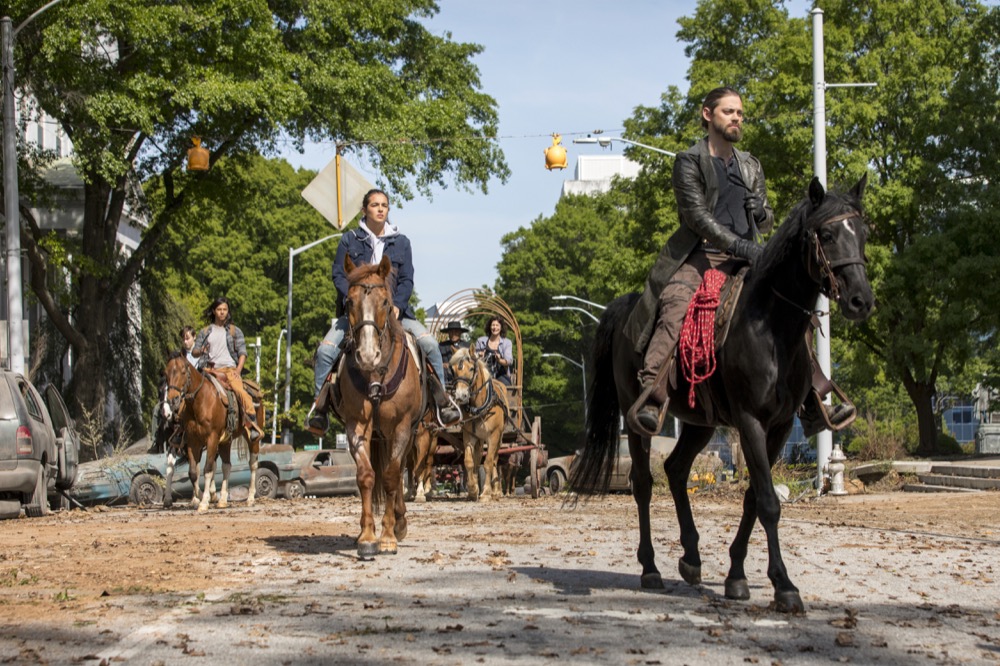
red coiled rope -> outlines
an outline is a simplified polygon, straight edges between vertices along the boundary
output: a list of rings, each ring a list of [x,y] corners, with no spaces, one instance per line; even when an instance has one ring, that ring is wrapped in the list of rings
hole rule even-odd
[[[725,273],[710,268],[704,275],[702,283],[690,302],[680,335],[680,353],[683,373],[690,386],[688,399],[689,407],[694,408],[696,402],[695,395],[695,386],[708,378],[714,373],[716,366],[714,332],[715,326],[715,313],[718,307],[721,289],[727,277]]]

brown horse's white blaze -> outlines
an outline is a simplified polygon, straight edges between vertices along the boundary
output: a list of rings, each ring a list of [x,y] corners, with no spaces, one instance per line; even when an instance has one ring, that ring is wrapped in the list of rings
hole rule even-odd
[[[492,377],[486,364],[467,348],[456,350],[449,363],[453,379],[452,396],[463,412],[462,432],[468,499],[475,501],[482,499],[489,500],[502,495],[497,467],[497,459],[508,409],[506,387]],[[480,494],[477,471],[485,447],[486,454],[483,463],[486,474],[485,485]]]

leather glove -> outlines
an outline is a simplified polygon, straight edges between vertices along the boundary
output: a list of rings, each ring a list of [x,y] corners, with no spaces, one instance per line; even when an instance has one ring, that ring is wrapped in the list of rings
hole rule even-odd
[[[745,208],[752,213],[753,219],[757,222],[762,222],[766,216],[766,212],[763,199],[753,192],[749,192],[745,195],[744,204]]]
[[[751,264],[756,263],[763,252],[763,248],[754,241],[740,238],[734,241],[726,252],[734,256],[748,260]]]

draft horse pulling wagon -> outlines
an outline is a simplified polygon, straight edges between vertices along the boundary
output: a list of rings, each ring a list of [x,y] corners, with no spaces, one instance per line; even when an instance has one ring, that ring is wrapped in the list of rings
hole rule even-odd
[[[471,349],[457,351],[449,364],[452,375],[448,389],[462,408],[462,423],[443,428],[429,423],[418,434],[411,468],[412,474],[411,495],[421,502],[430,489],[434,468],[443,465],[463,465],[469,500],[499,498],[504,490],[498,468],[510,470],[527,456],[529,468],[528,484],[532,498],[537,498],[541,485],[541,472],[547,463],[547,453],[541,441],[541,423],[539,417],[530,418],[523,404],[523,349],[519,327],[511,309],[502,299],[491,292],[480,289],[466,289],[453,294],[440,306],[436,319],[429,328],[432,333],[438,333],[444,321],[499,315],[508,325],[508,338],[512,341],[514,361],[509,371],[510,385],[505,385],[491,376],[484,360],[476,358]]]

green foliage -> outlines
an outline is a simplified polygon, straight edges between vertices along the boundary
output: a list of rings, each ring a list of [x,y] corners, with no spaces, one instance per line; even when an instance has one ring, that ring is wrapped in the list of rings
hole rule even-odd
[[[208,323],[203,312],[215,297],[224,295],[231,300],[234,323],[242,329],[249,345],[261,336],[261,385],[271,408],[274,400],[273,381],[278,370],[281,397],[285,383],[285,337],[280,359],[276,359],[280,332],[287,327],[288,249],[299,248],[336,232],[299,194],[315,175],[313,171],[292,168],[286,161],[253,157],[243,160],[225,160],[207,176],[218,196],[199,202],[184,219],[173,225],[163,242],[161,252],[149,263],[147,301],[159,305],[149,316],[146,336],[158,341],[163,352],[144,367],[151,386],[165,362],[165,348],[179,349],[181,325],[191,325],[198,329]],[[313,377],[308,362],[334,316],[336,292],[330,274],[339,239],[333,238],[295,256],[293,269],[292,394],[295,403],[307,410],[313,398]],[[150,183],[146,191],[152,206],[159,205],[164,192],[159,183]],[[288,417],[298,426],[304,421],[305,411],[300,408]],[[252,378],[256,351],[248,349],[247,369]]]
[[[552,455],[569,454],[580,445],[583,432],[583,372],[570,362],[556,357],[542,358],[541,353],[561,354],[570,359],[589,362],[595,321],[585,314],[572,311],[549,311],[553,305],[580,306],[578,302],[552,300],[554,295],[571,295],[597,303],[606,303],[620,293],[637,289],[639,272],[631,264],[637,261],[620,240],[625,231],[622,194],[614,192],[603,197],[575,196],[561,199],[551,217],[538,219],[528,228],[523,227],[503,238],[503,256],[499,266],[497,292],[517,315],[523,341],[526,378],[524,403],[545,422],[543,437]]]
[[[135,331],[118,330],[130,292],[142,273],[170,259],[201,267],[196,279],[183,271],[159,276],[182,310],[196,314],[209,297],[225,291],[240,307],[239,320],[251,334],[272,325],[272,341],[278,337],[281,290],[263,290],[261,284],[279,282],[285,248],[316,236],[282,237],[275,230],[283,211],[302,205],[290,188],[280,188],[285,198],[266,201],[277,208],[256,208],[237,198],[240,194],[263,195],[230,186],[243,179],[247,156],[275,154],[286,140],[300,147],[308,140],[343,143],[345,152],[361,154],[387,185],[405,199],[451,181],[459,187],[485,190],[492,176],[504,181],[510,173],[494,140],[497,127],[496,101],[484,93],[473,58],[482,48],[430,32],[419,22],[438,12],[433,0],[295,0],[275,4],[257,0],[165,3],[156,1],[81,0],[61,4],[32,21],[17,38],[18,85],[29,86],[41,109],[55,119],[74,143],[74,165],[84,181],[84,217],[81,232],[53,243],[34,225],[24,244],[34,269],[31,285],[56,329],[73,349],[73,400],[91,408],[134,367],[111,368],[124,358],[120,348]],[[318,332],[319,320],[329,316],[329,281],[320,282],[308,267],[321,259],[305,256],[302,289],[318,296],[302,328]],[[212,153],[209,173],[189,174],[182,167],[191,136],[201,136]],[[124,214],[140,216],[147,225],[137,249],[124,254],[115,235]],[[40,196],[39,161],[22,169],[23,192]],[[230,235],[234,216],[219,212],[242,210],[260,228]],[[14,0],[5,11],[17,24],[38,7],[36,2]],[[72,272],[72,294],[58,293],[65,281],[45,279],[52,266]],[[147,204],[134,195],[139,181],[158,190]],[[163,250],[160,243],[186,249],[184,258]]]

